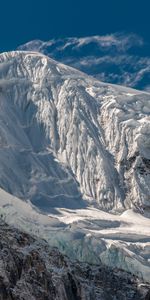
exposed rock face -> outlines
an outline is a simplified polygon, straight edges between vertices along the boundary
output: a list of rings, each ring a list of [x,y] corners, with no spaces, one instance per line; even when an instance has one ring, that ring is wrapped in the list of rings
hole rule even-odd
[[[0,300],[63,300],[105,300],[118,299],[122,300],[131,299],[146,300],[150,299],[149,292],[149,287],[140,285],[137,279],[129,274],[118,270],[117,269],[113,271],[101,265],[92,267],[86,264],[72,263],[55,248],[53,249],[49,248],[46,242],[37,240],[27,234],[12,228],[0,221]]]

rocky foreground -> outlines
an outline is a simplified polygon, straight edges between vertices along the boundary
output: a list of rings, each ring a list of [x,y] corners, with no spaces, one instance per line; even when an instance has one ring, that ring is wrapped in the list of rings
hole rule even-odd
[[[50,248],[46,242],[38,240],[31,236],[7,225],[4,222],[0,221],[0,300],[52,300],[56,299],[67,300],[95,300],[118,299],[122,300],[127,299],[146,300],[150,299],[150,287],[146,284],[141,283],[137,278],[132,276],[128,273],[116,269],[112,271],[108,268],[103,266],[102,264],[98,266],[91,266],[84,263],[72,263],[67,257],[63,255],[55,248]]]

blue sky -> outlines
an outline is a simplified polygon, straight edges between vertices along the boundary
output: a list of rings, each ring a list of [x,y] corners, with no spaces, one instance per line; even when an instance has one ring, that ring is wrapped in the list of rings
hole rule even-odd
[[[2,0],[0,8],[1,9],[0,26],[0,52],[14,49],[19,45],[31,40],[36,39],[49,40],[47,39],[58,37],[81,36],[98,35],[102,35],[110,33],[123,31],[128,32],[133,32],[143,37],[146,42],[150,42],[150,36],[149,32],[150,24],[149,18],[150,4],[150,0],[70,0],[44,0],[40,1],[30,0],[13,0]]]

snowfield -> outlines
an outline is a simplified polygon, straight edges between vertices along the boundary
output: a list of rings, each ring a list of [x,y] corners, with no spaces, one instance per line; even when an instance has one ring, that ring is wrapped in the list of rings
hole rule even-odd
[[[50,244],[58,247],[63,252],[71,257],[97,264],[100,260],[108,266],[121,268],[141,277],[146,281],[150,281],[150,168],[150,94],[119,86],[102,83],[74,69],[57,62],[41,54],[30,52],[19,51],[0,54],[0,197],[1,215],[10,224],[46,239]]]

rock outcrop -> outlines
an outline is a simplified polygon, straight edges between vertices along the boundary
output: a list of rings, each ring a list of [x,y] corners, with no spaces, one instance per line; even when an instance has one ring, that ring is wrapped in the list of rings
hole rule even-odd
[[[117,300],[128,300],[132,299],[139,300],[149,300],[150,298],[149,286],[145,284],[144,286],[137,278],[132,276],[128,273],[116,269],[113,271],[101,264],[97,266],[91,266],[87,264],[82,264],[78,262],[74,263],[60,253],[57,248],[50,248],[46,242],[41,240],[38,240],[31,236],[7,225],[4,222],[0,221],[0,300],[84,300]]]

